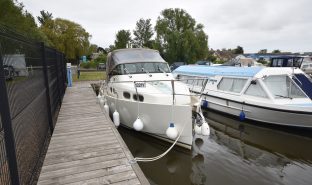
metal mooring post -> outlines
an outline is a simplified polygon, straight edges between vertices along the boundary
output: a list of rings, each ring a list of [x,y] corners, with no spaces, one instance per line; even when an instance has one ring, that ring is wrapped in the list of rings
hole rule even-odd
[[[50,93],[48,78],[47,66],[46,55],[46,51],[44,43],[42,43],[44,42],[40,43],[41,52],[42,62],[43,67],[44,81],[46,89],[46,95],[48,116],[48,120],[51,133],[51,136],[54,130],[54,128],[52,116],[51,104],[50,100],[50,96],[49,91]]]
[[[0,103],[1,101],[0,111],[2,124],[4,131],[4,138],[5,142],[6,154],[8,160],[11,182],[12,185],[18,185],[20,184],[18,171],[16,153],[14,134],[13,132],[11,116],[7,91],[5,78],[4,71],[3,60],[1,50],[0,52]]]

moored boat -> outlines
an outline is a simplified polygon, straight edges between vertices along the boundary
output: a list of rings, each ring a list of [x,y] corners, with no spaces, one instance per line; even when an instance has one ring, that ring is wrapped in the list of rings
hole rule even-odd
[[[205,99],[202,103],[205,108],[236,116],[243,120],[252,120],[266,123],[289,126],[312,128],[312,79],[298,68],[277,68],[273,67],[269,68],[253,67],[240,68],[234,67],[217,66],[213,67],[203,66],[181,66],[172,73],[179,79],[185,82],[194,93],[200,93],[204,80],[208,80],[204,92]]]
[[[170,142],[174,142],[177,137],[178,139],[177,144],[183,147],[191,148],[192,142],[192,110],[190,92],[185,84],[174,80],[167,63],[160,55],[158,51],[149,49],[124,49],[116,50],[108,54],[106,69],[107,78],[106,85],[107,93],[106,97],[109,108],[109,112],[112,117],[115,110],[119,112],[121,125],[126,127],[131,128]],[[168,134],[168,130],[176,129],[177,133]]]

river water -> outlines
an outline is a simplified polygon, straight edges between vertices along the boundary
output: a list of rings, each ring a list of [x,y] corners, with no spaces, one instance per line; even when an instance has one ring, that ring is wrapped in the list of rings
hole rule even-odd
[[[151,184],[164,185],[204,184],[215,185],[270,185],[274,184],[297,185],[312,185],[312,131],[293,130],[277,127],[273,128],[261,126],[251,123],[243,123],[234,119],[210,112],[204,112],[211,129],[211,135],[207,137],[194,135],[193,146],[191,151],[176,147],[168,154],[160,160],[154,162],[144,163],[138,162],[141,168]],[[134,157],[153,157],[167,150],[170,145],[167,143],[141,133],[130,130],[120,127],[119,131],[127,144]]]

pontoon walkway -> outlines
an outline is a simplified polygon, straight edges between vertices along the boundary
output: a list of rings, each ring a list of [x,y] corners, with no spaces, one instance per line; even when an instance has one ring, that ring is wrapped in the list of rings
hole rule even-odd
[[[75,83],[73,87],[67,88],[61,110],[56,125],[41,172],[38,183],[39,185],[58,184],[145,184],[149,184],[146,178],[137,164],[131,166],[128,161],[133,157],[118,132],[110,120],[103,113],[100,107],[96,102],[95,94],[91,87],[90,82]]]

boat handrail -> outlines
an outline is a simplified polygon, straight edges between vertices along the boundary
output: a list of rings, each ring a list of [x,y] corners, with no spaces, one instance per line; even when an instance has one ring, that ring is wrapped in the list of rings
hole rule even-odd
[[[154,82],[165,81],[169,82],[173,81],[175,82],[179,81],[194,80],[202,80],[206,78],[186,78],[188,79],[184,78],[186,79],[175,79],[165,80],[167,79],[161,80],[133,80],[117,81],[110,81],[110,83],[126,83],[141,82]],[[207,79],[209,79],[208,77]]]

